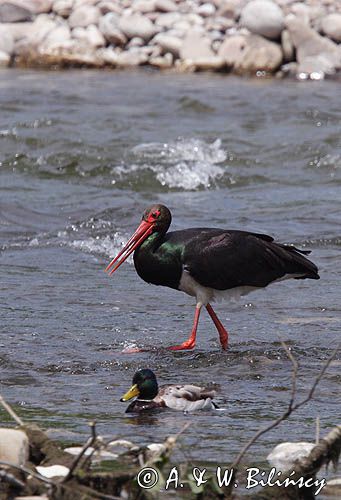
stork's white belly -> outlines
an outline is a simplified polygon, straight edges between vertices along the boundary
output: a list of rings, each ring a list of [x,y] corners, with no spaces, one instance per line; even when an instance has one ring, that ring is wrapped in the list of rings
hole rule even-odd
[[[241,286],[226,290],[218,290],[200,285],[185,269],[182,273],[178,289],[192,296],[196,297],[196,302],[205,305],[210,302],[231,301],[236,301],[242,296],[260,288],[256,287],[248,286]]]
[[[210,302],[233,301],[237,301],[242,296],[244,296],[253,291],[262,289],[265,287],[242,286],[224,290],[218,290],[200,285],[186,270],[183,270],[178,289],[192,296],[196,297],[197,303],[204,305]],[[286,274],[286,275],[272,282],[273,283],[297,277],[300,275]]]

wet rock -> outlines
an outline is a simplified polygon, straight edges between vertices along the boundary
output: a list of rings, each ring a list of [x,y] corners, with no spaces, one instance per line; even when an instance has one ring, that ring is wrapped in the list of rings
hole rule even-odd
[[[15,3],[8,2],[0,3],[0,23],[6,23],[19,22],[30,21],[32,16],[31,11],[26,8],[20,6]]]
[[[155,6],[156,10],[163,12],[172,12],[177,11],[177,5],[171,0],[156,0],[155,2]]]
[[[336,13],[330,14],[324,17],[321,22],[321,27],[324,34],[330,38],[337,42],[341,42],[341,11],[340,13]]]
[[[65,18],[69,17],[72,12],[73,4],[73,0],[57,0],[53,5],[53,11],[58,15]]]
[[[257,35],[237,35],[226,38],[218,51],[218,55],[223,58],[228,66],[238,73],[255,73],[258,71],[274,72],[282,63],[283,57],[281,49],[277,44]]]
[[[13,429],[1,428],[0,431],[0,460],[2,461],[11,463],[17,466],[24,466],[28,460],[29,450],[29,442],[26,433],[20,430]]]
[[[242,9],[240,22],[241,26],[245,27],[252,33],[264,36],[264,37],[272,39],[278,39],[284,27],[284,18],[283,13],[280,7],[270,0],[252,0]]]
[[[122,46],[127,43],[127,38],[118,27],[119,18],[116,13],[111,12],[100,18],[99,25],[99,29],[107,41],[115,45]]]
[[[98,28],[94,25],[90,25],[85,28],[79,27],[73,29],[72,33],[72,37],[83,41],[92,47],[97,48],[105,46],[106,42],[104,37]]]
[[[117,61],[118,53],[111,47],[107,47],[109,48],[98,49],[97,51],[97,55],[101,61],[106,64],[113,66],[117,66]]]
[[[11,58],[9,54],[4,52],[0,50],[0,68],[9,66]]]
[[[322,73],[331,73],[341,67],[341,51],[339,46],[330,40],[320,35],[298,18],[294,16],[288,16],[286,23],[287,27],[296,50],[296,58],[299,65],[299,71],[304,72],[308,72],[308,70],[319,71],[319,65]]]
[[[215,56],[215,54],[211,48],[211,42],[209,38],[201,35],[195,31],[190,31],[182,43],[179,54],[181,59],[190,61],[195,63],[198,59],[203,59],[207,60]]]
[[[131,14],[133,15],[123,16],[119,18],[118,27],[121,32],[128,38],[139,37],[147,41],[155,35],[157,31],[155,27],[151,21],[147,18],[139,14]]]
[[[159,33],[153,38],[153,42],[157,44],[162,48],[163,52],[167,53],[168,52],[177,57],[179,57],[181,46],[182,48],[182,43],[183,43],[181,39],[177,37],[169,35],[166,33]]]
[[[97,24],[101,16],[100,10],[97,7],[89,5],[85,5],[79,7],[74,10],[70,16],[68,21],[71,28],[80,27],[86,27],[92,24]]]
[[[11,55],[14,49],[14,38],[12,33],[10,29],[9,30],[6,24],[3,25],[0,25],[0,51],[8,54]]]

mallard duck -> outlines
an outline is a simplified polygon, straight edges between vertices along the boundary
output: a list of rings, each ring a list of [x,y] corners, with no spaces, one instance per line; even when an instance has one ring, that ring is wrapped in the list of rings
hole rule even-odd
[[[193,411],[203,409],[213,409],[218,407],[213,401],[216,391],[193,385],[164,385],[159,388],[156,377],[153,371],[149,369],[139,369],[134,375],[132,381],[133,385],[120,401],[124,402],[137,397],[127,408],[126,413],[135,412],[140,412],[160,408],[169,408],[182,411]]]

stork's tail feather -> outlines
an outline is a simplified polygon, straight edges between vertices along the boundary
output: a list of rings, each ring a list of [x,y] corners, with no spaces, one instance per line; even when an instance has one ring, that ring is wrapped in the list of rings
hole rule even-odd
[[[284,245],[280,244],[278,245],[281,249],[286,251],[286,272],[296,274],[295,279],[320,279],[317,266],[304,255],[310,255],[311,251],[309,250],[303,250],[299,249],[294,246],[290,245]]]

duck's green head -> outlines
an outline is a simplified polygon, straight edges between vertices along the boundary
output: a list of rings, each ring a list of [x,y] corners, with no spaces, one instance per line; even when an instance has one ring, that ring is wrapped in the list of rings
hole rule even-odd
[[[122,402],[127,401],[135,397],[145,400],[151,400],[157,395],[158,391],[158,386],[157,382],[156,377],[153,371],[149,369],[139,369],[134,375],[132,383],[133,383],[132,387],[129,390],[121,399]]]

